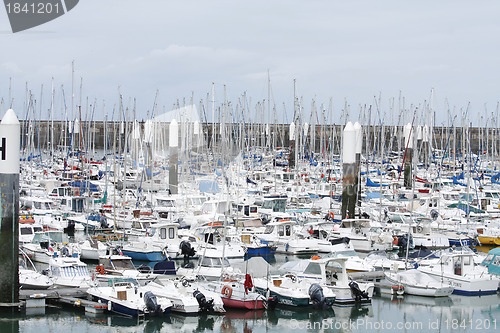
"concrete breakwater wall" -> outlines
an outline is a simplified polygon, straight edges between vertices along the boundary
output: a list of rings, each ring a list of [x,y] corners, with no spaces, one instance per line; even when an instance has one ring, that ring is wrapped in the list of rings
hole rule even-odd
[[[56,148],[70,145],[77,150],[80,145],[84,149],[103,149],[105,144],[111,150],[115,141],[117,147],[124,147],[126,137],[130,140],[133,136],[133,123],[105,122],[100,121],[90,122],[81,122],[75,130],[68,129],[68,123],[61,121],[21,121],[21,144],[23,148],[33,147],[43,149]],[[203,141],[205,146],[218,145],[223,137],[234,146],[257,146],[289,147],[289,124],[272,124],[266,132],[266,124],[225,124],[223,128],[218,124],[202,124]],[[470,128],[466,130],[459,128],[435,127],[430,138],[432,148],[458,154],[462,151],[468,151],[470,141],[470,147],[474,153],[481,151],[497,157],[500,130],[495,128]],[[384,153],[404,150],[403,131],[403,126],[384,126],[382,135],[380,126],[363,126],[363,153],[379,151],[381,137],[384,143]],[[339,153],[343,125],[317,125],[313,128],[309,127],[308,134],[300,139],[299,144],[316,153],[333,150],[335,154]],[[168,148],[168,123],[160,123],[156,129],[156,141],[161,141],[164,146]],[[179,131],[180,135],[193,137],[193,124],[189,124]],[[144,137],[144,122],[139,122],[140,134]],[[53,144],[49,143],[53,137]]]

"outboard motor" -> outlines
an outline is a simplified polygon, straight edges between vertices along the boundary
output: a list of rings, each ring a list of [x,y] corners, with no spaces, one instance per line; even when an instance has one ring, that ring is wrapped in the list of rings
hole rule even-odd
[[[213,304],[213,299],[209,301],[207,301],[205,296],[199,290],[195,290],[193,293],[193,295],[196,299],[199,305],[201,313],[202,312],[212,312],[214,311]]]
[[[147,291],[144,295],[144,297],[143,298],[147,308],[150,312],[151,313],[156,314],[160,312],[161,310],[161,306],[157,303],[157,299],[155,295],[150,291]]]
[[[361,303],[362,298],[366,298],[368,301],[369,297],[368,294],[360,289],[358,284],[354,281],[350,281],[352,282],[349,282],[349,286],[355,297],[355,301],[359,303],[360,301]]]
[[[191,245],[188,241],[182,241],[179,246],[181,253],[184,257],[184,267],[186,267],[188,265],[189,261],[189,257],[193,257],[196,253],[196,251]]]
[[[318,308],[321,309],[326,308],[326,299],[324,296],[322,287],[318,284],[314,283],[316,284],[311,284],[311,285],[308,292],[314,308]]]
[[[75,223],[73,222],[69,222],[66,228],[63,229],[64,232],[70,236],[73,236],[75,231]]]

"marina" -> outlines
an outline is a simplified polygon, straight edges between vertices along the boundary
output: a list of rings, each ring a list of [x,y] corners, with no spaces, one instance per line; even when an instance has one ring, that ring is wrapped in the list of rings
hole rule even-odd
[[[275,145],[269,133],[242,127],[239,123],[211,125],[188,121],[177,122],[172,116],[188,109],[171,111],[169,121],[125,122],[124,132],[117,132],[116,124],[105,125],[105,145],[96,149],[89,133],[92,124],[83,122],[66,135],[75,146],[54,147],[40,140],[20,141],[19,174],[10,177],[18,187],[17,211],[2,210],[9,221],[15,221],[14,255],[19,255],[21,266],[13,272],[12,298],[4,297],[2,309],[12,314],[3,322],[15,331],[28,331],[31,319],[57,321],[60,314],[79,323],[74,330],[85,332],[97,328],[162,332],[178,326],[180,330],[225,331],[235,326],[246,331],[271,332],[287,328],[300,331],[344,331],[361,332],[396,328],[410,330],[473,331],[479,327],[495,330],[500,314],[497,244],[500,240],[498,218],[500,202],[495,139],[469,141],[467,155],[458,154],[456,144],[473,131],[466,127],[450,149],[451,131],[434,130],[448,135],[440,144],[427,128],[409,125],[386,129],[347,122],[331,145],[323,145],[327,130],[312,130],[306,122],[299,132],[294,123],[287,127],[287,140]],[[0,125],[15,123],[13,110],[9,110]],[[21,122],[18,129],[24,134],[29,123]],[[246,146],[240,142],[260,142],[262,146]],[[382,132],[394,135],[381,142]],[[428,314],[413,317],[414,309]],[[478,151],[479,145],[487,145],[489,150]],[[240,135],[243,129],[252,140]]]
[[[5,0],[4,18],[0,24],[0,333],[190,332],[210,333],[339,332],[345,333],[426,332],[453,333],[500,332],[500,104],[494,79],[499,76],[499,1],[324,1],[257,0],[253,1],[199,0],[183,1]]]

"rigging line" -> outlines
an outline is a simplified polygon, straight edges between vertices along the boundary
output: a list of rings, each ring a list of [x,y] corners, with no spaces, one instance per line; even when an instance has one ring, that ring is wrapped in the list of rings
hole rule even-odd
[[[441,161],[440,166],[438,169],[438,173],[436,179],[439,179],[441,170],[443,166],[444,160],[445,154],[446,156],[446,151],[448,150],[448,146],[450,141],[451,135],[453,131],[455,118],[456,118],[456,115],[455,115],[452,121],[452,125],[450,129],[448,130],[450,131],[448,136],[447,140]]]

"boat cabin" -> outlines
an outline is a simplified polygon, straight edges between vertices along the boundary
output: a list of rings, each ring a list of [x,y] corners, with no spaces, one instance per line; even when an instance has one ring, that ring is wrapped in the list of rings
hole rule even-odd
[[[56,206],[53,200],[47,198],[37,197],[20,197],[20,210],[24,210],[28,211],[29,210],[31,214],[36,215],[50,215],[56,212],[55,206]]]
[[[291,238],[294,233],[294,226],[296,225],[295,221],[285,220],[280,221],[268,223],[266,226],[264,233],[266,235],[272,235],[278,238]]]
[[[163,241],[168,240],[174,240],[178,239],[178,224],[174,223],[165,223],[167,224],[156,225],[152,227],[151,226],[152,233],[152,237],[156,239],[157,240]]]
[[[285,212],[286,208],[287,200],[288,199],[286,195],[279,195],[275,196],[268,196],[264,197],[264,198],[261,209],[261,213],[270,214],[268,213],[277,212]]]
[[[85,197],[77,196],[73,196],[67,197],[67,196],[60,199],[61,203],[60,204],[60,208],[62,211],[79,213],[83,213],[85,210],[86,205],[85,204]]]
[[[500,247],[495,248],[489,251],[487,256],[480,265],[485,266],[488,268],[488,273],[493,274],[500,276]]]

